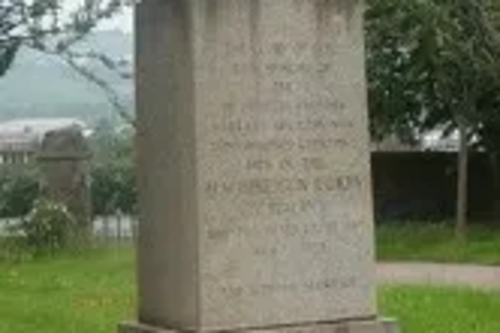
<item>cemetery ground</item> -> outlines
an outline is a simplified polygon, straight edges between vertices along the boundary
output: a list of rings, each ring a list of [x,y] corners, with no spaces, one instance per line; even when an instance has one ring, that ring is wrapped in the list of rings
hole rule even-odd
[[[0,333],[21,333],[33,331],[44,333],[102,333],[116,331],[115,324],[124,318],[133,318],[135,305],[134,260],[133,250],[127,246],[88,251],[84,254],[59,254],[49,258],[12,262],[8,261],[0,262]],[[379,301],[382,315],[398,318],[404,333],[500,333],[500,319],[497,312],[500,307],[500,291],[475,290],[461,287],[383,285],[379,289]],[[484,264],[500,264],[500,235],[480,227],[472,228],[468,245],[454,243],[452,239],[452,228],[439,225],[417,226],[413,225],[383,226],[378,229],[379,259],[453,262],[472,262]]]
[[[476,224],[469,227],[467,241],[463,242],[456,239],[452,223],[397,223],[381,224],[377,226],[377,255],[379,260],[388,261],[416,261],[450,263],[469,263],[485,265],[500,265],[500,225],[493,227],[493,223],[481,225]]]

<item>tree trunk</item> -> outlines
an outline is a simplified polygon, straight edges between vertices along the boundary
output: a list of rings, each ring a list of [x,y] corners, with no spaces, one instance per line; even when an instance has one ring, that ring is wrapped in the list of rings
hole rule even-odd
[[[495,220],[495,224],[499,224],[500,222],[500,167],[498,157],[500,156],[496,153],[490,153],[490,163],[492,175],[493,187],[493,216]]]
[[[464,119],[458,118],[459,144],[458,161],[457,190],[456,224],[455,233],[458,240],[465,240],[467,235],[467,227],[468,197],[467,199],[468,191],[468,145],[467,128]]]

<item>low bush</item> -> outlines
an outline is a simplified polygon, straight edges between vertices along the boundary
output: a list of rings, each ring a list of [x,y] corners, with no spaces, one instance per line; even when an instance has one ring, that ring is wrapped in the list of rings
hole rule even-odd
[[[133,214],[136,212],[137,198],[134,174],[134,170],[132,163],[124,162],[110,162],[101,164],[93,164],[91,170],[91,182],[92,210],[94,215],[109,215],[119,212],[126,214]],[[0,168],[0,218],[9,218],[26,216],[34,206],[35,200],[40,196],[39,185],[39,175],[34,167]]]
[[[39,177],[36,170],[30,166],[22,167],[17,166],[15,167],[0,167],[0,217],[17,217],[26,215],[32,209],[34,200],[39,196],[39,190],[38,181]]]
[[[79,230],[78,229],[77,221],[64,205],[45,199],[36,200],[32,210],[27,216],[16,228],[18,232],[22,237],[25,248],[35,255],[46,253],[52,253],[63,249],[67,249],[77,244]]]
[[[92,176],[91,174],[92,183],[91,188],[93,213],[96,215],[110,215],[119,212],[129,215],[133,215],[136,211],[137,201],[137,193],[135,183],[134,167],[129,163],[123,163],[111,163],[96,165],[92,168]]]

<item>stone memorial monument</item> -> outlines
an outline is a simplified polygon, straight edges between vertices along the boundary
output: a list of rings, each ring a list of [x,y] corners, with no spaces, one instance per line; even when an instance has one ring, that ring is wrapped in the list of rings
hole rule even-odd
[[[72,127],[49,131],[43,139],[38,154],[38,161],[42,176],[41,187],[44,194],[49,198],[57,202],[64,204],[73,215],[78,223],[78,235],[81,241],[86,242],[90,236],[91,230],[91,206],[89,172],[89,163],[91,156],[91,152],[86,140],[80,130]]]
[[[219,331],[274,331],[352,333],[397,333],[396,323],[377,318],[375,283],[373,220],[369,158],[369,141],[363,41],[362,3],[358,0],[142,0],[136,10],[139,195],[141,217],[138,261],[139,306],[137,323],[120,324],[121,333],[156,333],[174,331],[212,332]]]

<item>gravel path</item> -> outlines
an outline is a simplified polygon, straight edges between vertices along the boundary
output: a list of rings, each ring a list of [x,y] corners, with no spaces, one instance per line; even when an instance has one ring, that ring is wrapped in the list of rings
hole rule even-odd
[[[379,263],[377,266],[378,283],[426,284],[464,286],[485,289],[489,289],[500,290],[500,267],[495,267],[472,265],[438,264],[421,263]]]

